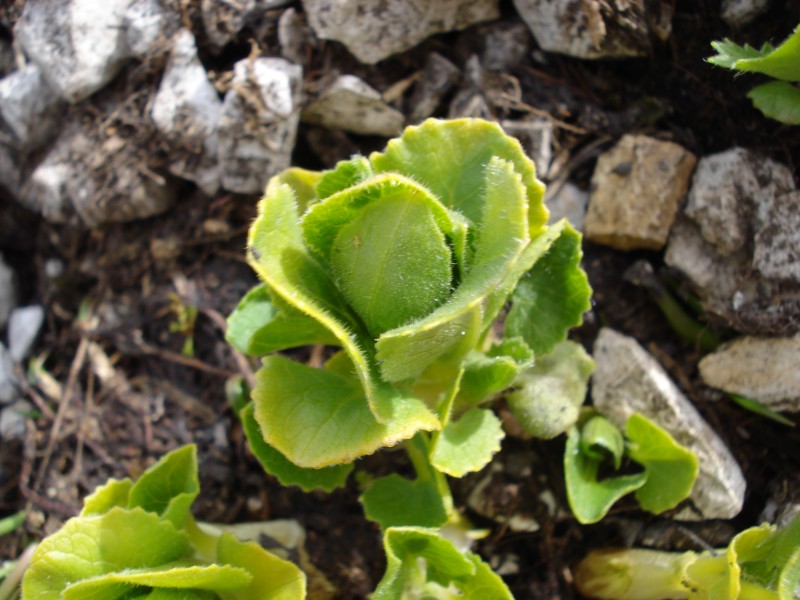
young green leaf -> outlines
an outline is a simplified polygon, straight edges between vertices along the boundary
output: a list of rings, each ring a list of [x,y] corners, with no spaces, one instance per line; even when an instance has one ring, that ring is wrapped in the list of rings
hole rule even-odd
[[[733,69],[740,71],[761,73],[780,80],[794,82],[800,81],[800,26],[798,26],[790,36],[774,49],[767,44],[756,56],[746,50],[743,52],[750,55],[737,58],[733,63]]]
[[[96,515],[103,514],[107,512],[112,508],[116,506],[123,507],[128,507],[130,491],[133,485],[131,480],[126,478],[122,480],[110,479],[104,484],[98,487],[88,496],[84,500],[84,506],[79,516]]]
[[[756,86],[748,92],[747,96],[752,100],[754,106],[766,116],[790,125],[800,125],[800,88],[790,83],[782,81],[773,81]]]
[[[586,274],[579,266],[582,255],[580,234],[567,225],[546,254],[536,261],[526,276],[522,278],[511,296],[512,306],[506,320],[505,336],[522,337],[531,348],[537,357],[550,353],[557,343],[565,339],[569,329],[581,324],[583,312],[589,310],[591,291]]]
[[[420,125],[407,128],[401,137],[390,141],[383,153],[372,153],[370,160],[377,172],[395,172],[411,177],[425,185],[448,207],[461,213],[474,223],[479,223],[484,212],[485,170],[494,157],[512,163],[514,171],[520,175],[527,200],[527,221],[530,237],[537,237],[544,229],[549,214],[543,203],[544,186],[536,177],[534,164],[527,156],[518,141],[510,137],[495,123],[473,119],[465,119],[446,121],[430,119]]]
[[[197,496],[200,488],[197,473],[197,451],[195,445],[188,445],[169,453],[146,471],[130,488],[128,499],[128,508],[142,508],[147,511],[156,513],[163,518],[172,521],[178,528],[182,527],[190,512],[190,508]]]
[[[242,299],[235,310],[228,318],[228,327],[225,340],[244,354],[259,356],[279,350],[307,345],[322,344],[337,344],[337,339],[331,332],[315,320],[278,299],[272,299],[266,286],[261,284],[251,289]]]
[[[253,453],[266,472],[278,478],[281,484],[286,486],[296,485],[306,492],[319,489],[328,492],[344,485],[354,465],[351,463],[316,469],[310,469],[297,466],[277,450],[265,442],[263,435],[254,416],[254,406],[251,402],[239,413],[248,442]]]
[[[312,368],[279,356],[266,357],[256,375],[257,381],[252,393],[255,419],[260,427],[266,442],[299,466],[306,468],[318,468],[351,462],[356,458],[411,437],[418,431],[436,429],[440,423],[421,401],[411,397],[401,398],[393,405],[395,412],[387,425],[379,423],[371,411],[358,380],[330,370]]]
[[[535,365],[522,372],[516,379],[515,384],[516,390],[506,396],[509,407],[525,431],[537,438],[550,439],[559,435],[574,425],[578,418],[580,407],[585,400],[589,377],[594,369],[594,361],[579,344],[569,341],[563,341],[555,346],[551,353],[537,358]]]
[[[477,600],[511,600],[512,596],[500,577],[495,574],[474,554],[460,552],[447,540],[439,536],[434,530],[410,527],[389,528],[384,534],[384,546],[387,557],[387,569],[373,596],[374,600],[399,600],[403,598],[451,598],[462,597]]]
[[[436,528],[442,527],[448,520],[449,515],[435,482],[430,479],[419,478],[412,481],[395,474],[373,480],[360,498],[367,518],[379,524],[383,531],[390,527],[409,526]]]
[[[581,450],[581,433],[577,426],[569,430],[564,459],[564,467],[568,501],[574,515],[579,522],[585,524],[594,523],[602,519],[614,503],[627,494],[641,487],[646,481],[646,473],[641,473],[611,477],[599,480],[597,476],[602,461],[596,457],[590,456]]]
[[[462,477],[468,473],[480,470],[490,462],[494,454],[500,450],[500,443],[504,436],[500,421],[489,409],[473,408],[456,420],[450,422],[439,432],[435,435],[431,457],[431,462],[435,468],[453,477]]]
[[[644,467],[647,480],[635,493],[640,506],[645,510],[657,514],[675,507],[689,495],[698,476],[699,462],[695,454],[677,443],[669,434],[644,416],[634,412],[626,423],[626,435],[629,441],[627,451],[629,457]]]
[[[533,361],[533,353],[521,338],[511,338],[494,346],[486,353],[475,351],[470,352],[464,359],[464,371],[460,384],[456,401],[459,408],[465,409],[487,400],[511,386],[522,370],[531,365]]]
[[[323,200],[336,193],[356,185],[371,177],[374,173],[371,164],[365,157],[359,156],[355,156],[348,160],[338,162],[334,169],[322,172],[319,180],[316,186],[316,193],[317,201]]]

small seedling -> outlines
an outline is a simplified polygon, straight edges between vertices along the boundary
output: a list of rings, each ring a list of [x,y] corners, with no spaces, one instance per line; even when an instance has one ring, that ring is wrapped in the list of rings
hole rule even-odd
[[[251,448],[266,470],[287,485],[327,490],[344,484],[357,458],[402,443],[415,469],[415,479],[392,475],[368,481],[362,499],[367,516],[384,528],[392,582],[381,585],[379,597],[421,578],[405,564],[418,558],[400,550],[401,539],[428,540],[437,528],[463,521],[454,507],[446,476],[460,477],[483,468],[498,450],[504,434],[499,419],[486,405],[511,386],[538,360],[554,350],[589,307],[590,288],[580,265],[580,236],[565,221],[548,227],[543,184],[536,179],[534,166],[517,141],[507,136],[497,124],[469,119],[442,121],[433,119],[412,128],[370,157],[356,156],[323,173],[294,168],[272,177],[248,239],[248,259],[263,283],[249,292],[229,319],[228,341],[243,353],[263,357],[250,402],[240,413]],[[486,568],[463,554],[452,578],[433,564],[428,572],[438,585],[467,589],[466,570],[483,581]],[[334,352],[321,369],[273,353],[306,345],[328,345]],[[559,420],[560,406],[545,406]],[[405,566],[394,568],[393,555]]]
[[[169,453],[134,482],[129,479],[110,480],[85,499],[81,514],[65,523],[61,529],[41,542],[34,553],[22,584],[23,597],[31,600],[137,599],[150,600],[299,600],[305,596],[305,576],[295,565],[275,556],[253,542],[243,543],[228,533],[209,533],[193,519],[189,509],[199,492],[196,447],[189,445]]]
[[[791,125],[800,125],[800,89],[797,85],[800,80],[800,26],[776,48],[766,42],[759,50],[748,45],[740,46],[728,39],[710,43],[718,54],[709,58],[707,62],[741,73],[758,73],[771,77],[772,81],[754,87],[748,94],[754,105],[758,109],[766,116]]]
[[[702,600],[794,600],[800,590],[800,514],[781,530],[769,525],[750,528],[736,535],[726,549],[698,553],[692,552],[678,553],[641,549],[599,550],[591,552],[578,566],[575,575],[576,586],[584,596],[601,600],[664,600],[679,599]]]

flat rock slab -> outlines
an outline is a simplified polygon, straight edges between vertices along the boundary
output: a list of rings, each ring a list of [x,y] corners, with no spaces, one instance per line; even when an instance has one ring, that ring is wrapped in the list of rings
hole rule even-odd
[[[126,39],[124,15],[130,0],[28,0],[24,5],[23,12],[15,27],[15,38],[22,46],[26,54],[40,69],[52,87],[65,99],[72,103],[82,100],[101,88],[116,75],[129,55]]]
[[[673,382],[658,362],[633,339],[608,328],[602,328],[594,346],[593,357],[596,363],[596,369],[592,377],[592,395],[594,406],[617,426],[623,429],[628,418],[635,412],[641,413],[661,426],[681,444],[695,452],[699,460],[699,476],[689,498],[696,510],[687,509],[680,511],[676,518],[690,520],[718,518],[732,518],[740,512],[743,504],[746,484],[741,469],[727,447]]]
[[[754,239],[754,248],[753,265],[765,277],[782,280],[789,280],[800,284],[800,190],[782,194],[771,194],[761,199],[757,209],[757,229]]]
[[[640,0],[617,0],[610,2],[594,0],[513,0],[518,12],[530,29],[542,49],[585,59],[634,57],[648,55],[651,50],[651,34],[665,40],[670,34],[672,11],[666,4],[644,2]]]
[[[616,146],[599,157],[592,179],[592,192],[585,221],[585,232],[588,239],[623,250],[638,249],[660,249],[664,246],[681,203],[685,197],[696,161],[693,154],[676,144],[640,135],[625,135]]]
[[[290,166],[291,156],[296,138],[302,82],[302,68],[281,58],[258,58],[254,60],[246,59],[235,63],[233,85],[226,95],[218,127],[219,145],[219,156],[222,173],[222,184],[225,189],[240,193],[259,193],[263,191],[269,178]]]
[[[746,336],[724,345],[715,352],[704,357],[699,364],[700,375],[707,385],[756,400],[776,410],[800,412],[800,336],[788,338],[769,338]]]
[[[195,40],[190,30],[182,29],[173,38],[173,44],[168,64],[152,106],[151,118],[171,147],[169,169],[176,176],[193,181],[209,196],[214,195],[220,187],[220,170],[217,158],[218,148],[217,128],[222,110],[222,102],[198,57]]]
[[[379,92],[357,77],[350,75],[341,75],[331,85],[322,91],[317,99],[309,103],[301,113],[301,120],[308,123],[364,135],[376,135],[391,137],[400,133],[404,123],[403,114],[387,105],[383,100]]]
[[[477,23],[497,19],[500,15],[497,0],[392,0],[302,0],[309,23],[319,38],[342,42],[358,60],[367,64],[374,64],[388,57],[414,47],[428,37],[437,33],[464,29]]]

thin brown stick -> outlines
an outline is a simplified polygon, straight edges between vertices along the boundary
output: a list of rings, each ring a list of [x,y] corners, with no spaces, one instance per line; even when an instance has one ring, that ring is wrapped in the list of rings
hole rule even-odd
[[[203,371],[222,377],[229,377],[235,374],[234,372],[222,369],[206,363],[194,358],[187,357],[179,353],[153,346],[149,344],[143,344],[138,347],[145,354],[157,356],[167,361],[176,363]]]

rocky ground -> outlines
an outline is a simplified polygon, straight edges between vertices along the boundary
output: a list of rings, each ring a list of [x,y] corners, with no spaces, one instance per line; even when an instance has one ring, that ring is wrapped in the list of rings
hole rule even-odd
[[[800,435],[795,428],[755,414],[733,401],[731,394],[753,399],[795,421],[800,410],[800,196],[797,186],[800,142],[797,129],[765,119],[744,96],[758,77],[738,77],[706,63],[712,40],[730,37],[741,43],[781,42],[800,21],[800,4],[778,1],[490,0],[404,1],[289,0],[9,0],[0,9],[0,517],[24,509],[25,525],[0,539],[0,558],[11,558],[78,511],[82,497],[109,476],[136,476],[166,450],[194,440],[200,446],[202,491],[197,516],[207,521],[235,522],[292,519],[302,525],[310,561],[318,568],[318,597],[361,598],[372,590],[385,569],[377,531],[362,515],[356,482],[327,496],[282,488],[257,467],[226,401],[225,381],[255,368],[223,342],[225,317],[256,279],[243,259],[245,233],[268,177],[291,164],[317,169],[384,146],[386,139],[430,116],[496,119],[525,145],[548,189],[547,202],[554,216],[567,216],[585,233],[584,263],[595,291],[594,306],[576,335],[597,361],[590,401],[619,423],[634,410],[648,414],[701,457],[701,474],[690,500],[668,516],[652,517],[623,502],[598,526],[578,526],[566,506],[562,469],[563,440],[540,442],[511,434],[493,466],[454,484],[458,505],[492,534],[477,547],[520,598],[572,598],[571,568],[590,548],[612,543],[683,549],[727,544],[734,531],[765,520],[782,521],[800,509]],[[409,467],[391,452],[365,459],[363,467],[377,474]],[[681,329],[668,305],[671,297],[701,325],[697,330]]]

